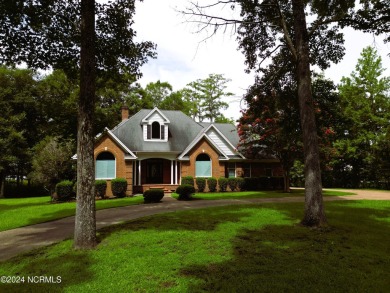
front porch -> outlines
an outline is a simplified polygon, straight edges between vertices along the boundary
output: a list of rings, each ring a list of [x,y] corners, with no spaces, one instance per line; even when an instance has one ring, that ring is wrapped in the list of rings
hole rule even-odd
[[[165,193],[169,193],[176,190],[180,183],[181,176],[180,175],[180,163],[176,160],[160,158],[148,158],[141,160],[137,160],[133,162],[133,193],[142,193],[147,190],[152,189],[163,189]]]

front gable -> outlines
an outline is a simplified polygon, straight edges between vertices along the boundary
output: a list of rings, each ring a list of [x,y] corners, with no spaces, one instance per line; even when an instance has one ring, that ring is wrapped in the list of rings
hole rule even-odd
[[[215,145],[222,151],[225,156],[232,156],[236,155],[236,153],[235,149],[225,137],[219,132],[217,128],[213,127],[209,127],[209,128],[206,132],[206,134]]]
[[[179,160],[184,160],[188,159],[188,155],[190,151],[194,149],[197,144],[203,139],[207,140],[214,149],[220,153],[220,160],[229,160],[229,157],[237,157],[244,158],[235,148],[223,134],[212,124],[211,124],[198,135],[182,153],[179,157]]]
[[[95,150],[95,156],[97,155],[96,154],[103,151],[107,151],[111,152],[111,150],[115,150],[114,153],[123,155],[123,159],[126,160],[133,160],[137,159],[137,156],[130,150],[107,128],[106,128],[104,132],[97,137],[94,148]]]

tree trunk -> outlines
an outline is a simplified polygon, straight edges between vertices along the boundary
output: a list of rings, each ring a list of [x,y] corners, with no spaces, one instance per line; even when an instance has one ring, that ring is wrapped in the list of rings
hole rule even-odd
[[[77,156],[77,203],[75,224],[74,245],[75,249],[88,249],[96,246],[96,227],[94,185],[95,178],[93,146],[94,148],[93,124],[95,101],[95,76],[96,72],[95,49],[95,0],[81,0],[81,56],[80,95],[79,99]]]
[[[0,173],[0,198],[4,198],[5,196],[4,192],[5,186],[5,175],[4,173]]]
[[[284,191],[285,193],[289,193],[291,192],[290,185],[290,171],[289,169],[285,169],[284,172]]]
[[[297,66],[296,70],[298,85],[298,96],[299,102],[301,123],[303,135],[305,175],[305,214],[301,224],[308,226],[320,226],[327,223],[324,211],[322,192],[321,173],[320,166],[318,140],[312,96],[311,87],[311,78],[309,54],[309,39],[307,31],[305,15],[305,8],[303,0],[292,0],[294,22],[295,44],[297,55]]]

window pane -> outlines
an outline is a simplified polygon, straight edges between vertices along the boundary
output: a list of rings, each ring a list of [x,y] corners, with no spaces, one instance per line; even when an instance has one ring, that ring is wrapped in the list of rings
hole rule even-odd
[[[160,139],[160,124],[157,122],[153,122],[152,125],[152,139]]]
[[[235,177],[235,169],[233,169],[229,168],[228,171],[229,175],[228,173],[229,177]]]
[[[211,161],[196,161],[196,177],[211,177]]]
[[[115,160],[97,160],[96,163],[96,173],[95,177],[98,178],[105,178],[103,179],[115,178]]]

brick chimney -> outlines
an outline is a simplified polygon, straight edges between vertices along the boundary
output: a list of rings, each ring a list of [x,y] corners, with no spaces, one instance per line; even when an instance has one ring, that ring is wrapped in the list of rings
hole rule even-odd
[[[127,120],[129,117],[129,108],[127,106],[123,106],[122,105],[121,110],[122,121]]]

